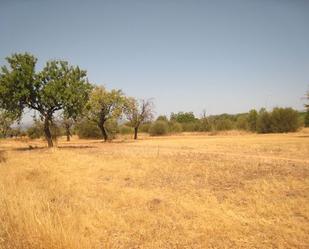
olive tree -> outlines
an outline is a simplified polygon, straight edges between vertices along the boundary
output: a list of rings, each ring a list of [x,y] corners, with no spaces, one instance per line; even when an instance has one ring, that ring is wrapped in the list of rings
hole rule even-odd
[[[49,147],[53,147],[53,142],[50,127],[54,117],[55,113],[63,111],[71,115],[75,116],[87,100],[91,87],[86,77],[86,71],[82,70],[78,67],[70,66],[68,62],[64,61],[51,61],[47,62],[44,68],[40,72],[36,72],[35,68],[37,60],[34,56],[27,53],[22,54],[14,54],[6,59],[10,67],[2,66],[0,73],[0,91],[1,107],[9,112],[13,113],[20,118],[25,109],[31,109],[38,112],[44,127],[44,133]]]
[[[130,125],[134,128],[134,139],[137,139],[138,134],[138,130],[141,124],[143,124],[143,123],[151,120],[153,116],[153,102],[150,100],[144,100],[144,99],[139,101],[133,98],[128,98],[125,105],[124,112],[128,120]]]
[[[114,90],[109,91],[102,86],[96,86],[91,92],[89,100],[87,104],[85,113],[88,119],[96,123],[100,130],[102,135],[105,142],[109,138],[108,133],[106,126],[107,121],[114,119],[116,119],[120,117],[122,113],[125,101],[125,97],[121,90],[117,90],[113,89]]]

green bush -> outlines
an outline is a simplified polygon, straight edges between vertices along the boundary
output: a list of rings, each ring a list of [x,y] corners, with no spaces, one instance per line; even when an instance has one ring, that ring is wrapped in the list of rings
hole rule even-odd
[[[166,135],[168,132],[168,124],[166,122],[162,121],[157,121],[155,122],[150,126],[149,133],[151,136],[155,136]]]
[[[237,119],[236,124],[236,128],[240,130],[248,130],[249,126],[247,117],[245,116],[239,116]]]
[[[119,133],[124,135],[129,134],[133,134],[134,130],[132,127],[125,125],[121,125],[119,128]]]
[[[31,139],[35,139],[40,138],[44,136],[44,130],[43,123],[39,121],[35,121],[31,127],[30,127],[26,130],[27,136]]]
[[[309,110],[308,110],[305,115],[304,122],[305,127],[309,127]]]
[[[294,110],[291,108],[274,108],[272,112],[271,113],[271,131],[274,132],[278,133],[289,132],[295,132],[300,127],[300,123],[298,117],[298,112]]]
[[[43,137],[45,137],[44,128],[44,124],[40,121],[36,120],[31,127],[29,127],[26,131],[27,136],[31,139],[37,139]],[[52,137],[52,139],[56,140],[58,137],[62,135],[62,132],[58,125],[56,123],[52,123],[50,126],[50,130]]]
[[[199,131],[204,132],[208,132],[212,130],[213,128],[211,122],[212,121],[208,118],[203,118],[200,120],[199,127]]]
[[[86,120],[82,120],[77,123],[75,128],[76,134],[77,134],[79,138],[83,138],[87,139],[92,138],[101,138],[102,136],[101,132],[96,123],[90,121],[85,119]]]
[[[141,132],[148,133],[151,126],[151,123],[150,122],[146,122],[148,123],[141,124],[139,130]]]
[[[194,132],[199,131],[200,128],[199,121],[197,120],[192,122],[181,123],[182,126],[182,130],[186,132]]]
[[[113,139],[115,138],[117,133],[119,132],[119,128],[118,125],[117,120],[113,119],[110,119],[105,122],[105,128],[107,132],[108,136],[109,139]]]
[[[270,133],[275,132],[273,133],[293,132],[297,131],[301,124],[301,123],[299,119],[299,115],[297,111],[292,109],[293,108],[274,108],[272,112],[268,112],[263,108],[262,108],[258,115],[257,124],[257,132],[260,133]]]
[[[257,130],[257,126],[258,112],[256,110],[252,109],[253,110],[250,110],[247,118],[248,122],[248,129],[253,132],[255,132]]]
[[[182,125],[180,123],[172,121],[173,122],[169,122],[169,132],[172,133],[178,133],[182,132]]]
[[[233,123],[230,119],[224,118],[219,118],[219,119],[215,121],[215,129],[218,131],[230,130],[233,129]]]
[[[256,129],[258,133],[271,133],[272,131],[272,125],[271,116],[269,112],[267,112],[265,108],[262,108],[259,112],[257,120]]]

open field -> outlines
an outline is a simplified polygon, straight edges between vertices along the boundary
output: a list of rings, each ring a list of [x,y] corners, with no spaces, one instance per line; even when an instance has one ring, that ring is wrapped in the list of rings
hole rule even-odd
[[[74,138],[71,142],[59,141],[57,149],[47,149],[42,141],[22,141],[4,140],[0,141],[0,248],[204,248],[309,248],[309,129],[297,133],[262,135],[242,134],[209,136],[205,135],[185,135],[154,138],[144,137],[137,141],[121,139],[111,143],[104,143],[93,140],[79,140]]]

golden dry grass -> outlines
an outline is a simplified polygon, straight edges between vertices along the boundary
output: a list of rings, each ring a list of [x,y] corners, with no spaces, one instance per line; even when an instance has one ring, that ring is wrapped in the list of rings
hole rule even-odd
[[[202,134],[149,138],[145,137],[138,141],[120,140],[110,143],[74,139],[69,143],[59,140],[57,149],[46,149],[43,141],[24,141],[2,140],[0,144],[0,224],[0,248],[64,248],[68,249],[89,248],[309,248],[309,206],[308,202],[309,188],[309,130],[304,130],[300,133],[277,135],[223,134],[215,136],[200,135]]]

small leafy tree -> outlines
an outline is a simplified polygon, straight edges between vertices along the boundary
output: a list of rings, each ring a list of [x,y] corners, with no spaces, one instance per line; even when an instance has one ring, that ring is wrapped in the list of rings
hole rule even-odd
[[[272,131],[272,129],[271,124],[272,126],[271,116],[269,112],[264,108],[263,108],[259,111],[257,121],[257,126],[256,128],[258,133],[271,133]]]
[[[8,111],[19,117],[22,116],[24,109],[31,109],[38,112],[44,125],[44,133],[49,147],[53,147],[53,142],[50,127],[52,123],[55,113],[61,111],[72,113],[80,108],[76,106],[83,106],[91,87],[86,78],[86,71],[82,70],[78,67],[71,66],[65,61],[48,61],[41,72],[36,73],[35,68],[37,60],[34,56],[27,53],[23,54],[15,54],[6,58],[10,68],[3,66],[0,72],[0,92],[1,106]]]
[[[96,86],[92,91],[88,102],[86,106],[86,115],[88,119],[96,123],[100,130],[102,135],[105,142],[109,138],[108,133],[106,127],[106,122],[111,119],[116,119],[120,117],[122,113],[125,100],[124,96],[121,90],[116,90],[114,89],[110,91],[106,90],[103,86]]]
[[[272,112],[271,113],[271,131],[280,133],[287,132],[296,132],[299,127],[299,120],[298,118],[299,116],[297,111],[292,109],[293,108],[274,108]]]
[[[257,125],[258,113],[255,109],[251,109],[253,110],[250,110],[247,118],[248,122],[248,127],[250,131],[255,132],[257,129]]]
[[[126,116],[129,121],[129,123],[134,129],[134,139],[137,139],[138,135],[138,131],[141,124],[143,124],[143,123],[151,120],[153,116],[153,104],[151,100],[143,100],[137,101],[136,99],[132,98],[128,98],[126,102],[125,108],[124,111]]]

